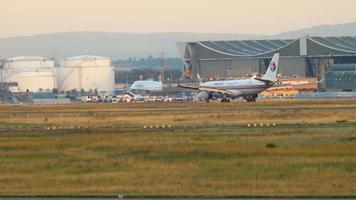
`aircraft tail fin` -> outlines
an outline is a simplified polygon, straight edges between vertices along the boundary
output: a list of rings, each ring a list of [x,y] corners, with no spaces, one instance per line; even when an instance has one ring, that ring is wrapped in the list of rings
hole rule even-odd
[[[279,64],[279,53],[275,53],[273,57],[266,72],[260,79],[260,80],[268,82],[274,82],[278,80],[277,77],[278,68]]]
[[[199,73],[197,75],[198,82],[199,80],[199,86],[202,82],[202,80]]]

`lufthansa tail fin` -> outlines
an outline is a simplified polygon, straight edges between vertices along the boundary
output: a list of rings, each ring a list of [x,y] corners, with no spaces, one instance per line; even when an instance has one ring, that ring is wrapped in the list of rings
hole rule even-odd
[[[279,53],[275,53],[273,57],[266,72],[259,80],[269,82],[274,82],[278,80],[277,77],[278,68],[279,64]]]

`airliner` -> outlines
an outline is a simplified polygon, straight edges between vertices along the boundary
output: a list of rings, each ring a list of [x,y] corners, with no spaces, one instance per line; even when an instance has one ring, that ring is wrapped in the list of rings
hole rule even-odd
[[[254,77],[250,79],[236,80],[212,81],[205,82],[196,87],[192,86],[178,85],[178,87],[195,90],[204,91],[198,95],[198,96],[208,102],[212,99],[218,97],[222,97],[221,102],[230,102],[231,99],[240,98],[240,97],[244,98],[248,102],[255,102],[257,97],[259,93],[271,87],[278,81],[277,76],[278,67],[279,59],[279,53],[273,55],[273,57],[264,75],[260,78]]]

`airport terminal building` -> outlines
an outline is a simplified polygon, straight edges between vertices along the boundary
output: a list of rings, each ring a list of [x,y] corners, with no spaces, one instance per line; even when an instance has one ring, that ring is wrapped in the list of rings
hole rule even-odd
[[[198,73],[204,79],[222,79],[235,78],[253,74],[263,74],[267,68],[270,61],[274,53],[281,53],[279,73],[283,76],[312,77],[317,77],[318,80],[325,80],[325,74],[333,64],[345,64],[356,63],[356,37],[304,37],[297,39],[250,40],[217,41],[178,42],[177,46],[185,65],[184,73],[186,78],[190,78],[196,82]],[[325,88],[325,81],[323,81],[319,88]]]

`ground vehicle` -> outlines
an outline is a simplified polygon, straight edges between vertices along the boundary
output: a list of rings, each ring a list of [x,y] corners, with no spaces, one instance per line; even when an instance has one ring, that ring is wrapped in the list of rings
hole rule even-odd
[[[131,102],[131,103],[136,102],[144,101],[144,97],[141,95],[137,95],[131,92],[126,92],[123,96],[122,101],[126,103]]]
[[[166,102],[171,102],[175,100],[171,97],[167,96],[163,98],[163,101]]]
[[[180,96],[182,97],[174,97],[174,101],[178,101],[183,102],[191,100],[188,98],[190,97],[184,96]]]
[[[102,102],[107,103],[112,102],[112,96],[103,96]]]
[[[84,96],[82,97],[81,98],[81,102],[91,102],[91,96]]]
[[[111,99],[111,103],[118,103],[122,102],[122,96],[113,96]]]

